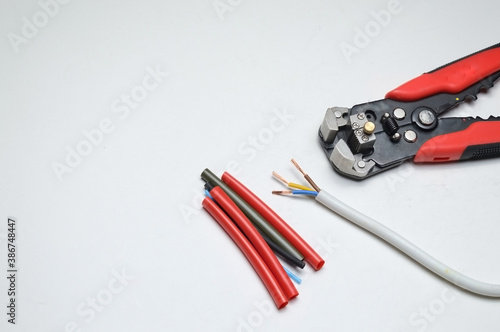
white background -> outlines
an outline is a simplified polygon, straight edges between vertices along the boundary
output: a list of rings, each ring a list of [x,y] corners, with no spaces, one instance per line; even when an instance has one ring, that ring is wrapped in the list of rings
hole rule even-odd
[[[7,271],[7,216],[17,217],[18,269],[17,325],[7,324],[7,279],[0,280],[1,331],[348,331],[498,331],[500,302],[468,293],[436,277],[384,243],[306,198],[271,196],[270,190],[284,188],[269,175],[274,169],[292,181],[303,181],[288,160],[294,156],[320,185],[354,207],[384,223],[457,270],[486,282],[500,282],[499,159],[435,165],[405,165],[363,182],[353,182],[334,173],[317,142],[317,129],[328,106],[346,106],[382,98],[385,93],[413,77],[500,41],[497,32],[500,3],[491,1],[451,1],[430,2],[401,0],[398,12],[382,28],[371,13],[387,10],[389,1],[307,1],[220,0],[226,7],[217,11],[212,0],[182,1],[74,1],[59,6],[45,22],[38,1],[2,1],[0,8],[0,243],[1,270]],[[282,216],[327,259],[323,269],[315,273],[309,266],[298,274],[304,278],[299,297],[277,312],[264,286],[235,245],[200,206],[203,184],[198,176],[206,166],[219,174],[227,168]],[[95,131],[103,120],[113,127],[59,180],[53,165],[66,165],[68,150],[87,145],[83,131]],[[121,96],[139,90],[150,69],[169,74],[128,113],[116,112]],[[476,102],[462,105],[449,116],[500,114],[500,91],[493,88]],[[354,45],[357,28],[375,27],[369,41],[350,56],[345,56],[340,46]],[[269,131],[275,114],[289,114],[281,130]],[[35,16],[40,27],[23,37],[23,26]],[[258,149],[250,145],[252,138],[261,136]],[[25,40],[19,44],[12,42],[14,34]],[[96,310],[87,304],[97,297]],[[116,277],[118,273],[127,276],[121,283]]]

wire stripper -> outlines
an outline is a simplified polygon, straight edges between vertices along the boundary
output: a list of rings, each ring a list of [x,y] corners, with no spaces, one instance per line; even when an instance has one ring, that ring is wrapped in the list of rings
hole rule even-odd
[[[500,117],[490,117],[486,119],[470,117],[440,118],[443,114],[464,101],[477,99],[477,94],[492,87],[500,77],[500,43],[447,64],[407,82],[386,94],[385,99],[356,105],[351,108],[335,107],[329,108],[319,129],[320,142],[329,160],[337,172],[352,179],[361,180],[400,165],[405,161],[413,159],[416,163],[429,162],[444,162],[495,157],[500,156]]]

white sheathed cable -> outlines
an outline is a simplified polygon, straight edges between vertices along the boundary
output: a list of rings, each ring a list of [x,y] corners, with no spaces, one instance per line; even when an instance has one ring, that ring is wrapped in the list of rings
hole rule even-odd
[[[456,285],[472,292],[486,296],[493,297],[500,297],[500,284],[492,284],[479,281],[464,275],[452,269],[428,254],[418,247],[395,232],[369,217],[340,201],[322,189],[316,197],[316,200],[331,210],[359,226],[369,231],[392,245],[422,265],[436,274]]]

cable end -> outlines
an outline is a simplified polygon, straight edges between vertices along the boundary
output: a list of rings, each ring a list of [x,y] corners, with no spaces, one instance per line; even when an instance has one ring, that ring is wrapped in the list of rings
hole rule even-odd
[[[274,171],[272,171],[272,175],[277,179],[282,182],[288,185],[288,181],[276,172]]]
[[[295,161],[296,160],[292,158],[291,161],[300,172],[305,176],[306,174],[299,164]]]
[[[292,191],[290,190],[283,190],[279,191],[272,191],[272,194],[279,195],[291,195],[292,193]]]

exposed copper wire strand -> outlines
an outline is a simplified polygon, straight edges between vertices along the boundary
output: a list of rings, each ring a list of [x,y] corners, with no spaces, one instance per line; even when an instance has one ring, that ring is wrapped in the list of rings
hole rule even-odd
[[[272,191],[272,194],[279,195],[291,195],[292,193],[292,191],[290,190],[283,190],[279,191]]]
[[[283,177],[277,173],[278,172],[273,171],[272,174],[276,179],[282,182],[288,186],[289,187],[295,189],[303,190],[314,191],[314,189],[310,188],[311,187],[304,186],[300,184],[289,182]]]
[[[321,190],[312,179],[300,166],[292,157],[291,161],[295,166],[303,175],[307,182],[311,185],[314,190],[318,192],[321,191]]]
[[[276,172],[274,171],[273,170],[272,174],[275,178],[284,183],[287,185],[288,185],[288,181]]]

